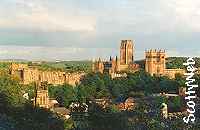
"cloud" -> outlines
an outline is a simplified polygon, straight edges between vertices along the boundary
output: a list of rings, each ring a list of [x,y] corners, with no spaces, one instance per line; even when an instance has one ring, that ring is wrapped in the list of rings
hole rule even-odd
[[[46,59],[58,58],[65,59],[72,59],[102,57],[107,57],[110,55],[117,55],[120,42],[123,39],[131,39],[135,41],[136,51],[136,58],[139,59],[144,57],[144,49],[165,48],[170,56],[187,54],[198,55],[197,51],[200,47],[199,40],[200,24],[200,1],[196,0],[154,0],[150,1],[144,0],[103,0],[99,1],[95,0],[61,0],[57,1],[47,0],[2,0],[0,7],[0,45],[4,46],[1,51],[2,57],[21,57],[19,56],[35,59],[43,58]],[[22,50],[26,55],[18,54],[21,47],[27,48]],[[77,48],[77,53],[70,51]],[[49,52],[54,50],[60,50],[55,52],[57,53]]]
[[[58,60],[90,60],[94,59],[98,57],[105,58],[110,55],[112,55],[114,54],[112,53],[117,51],[115,49],[105,48],[100,48],[102,49],[96,48],[84,48],[66,47],[52,47],[36,46],[32,47],[34,46],[27,47],[29,46],[9,46],[3,45],[5,46],[0,46],[0,59],[19,59],[38,60],[45,60],[49,61]]]
[[[161,6],[168,14],[166,18],[168,18],[168,22],[170,23],[173,22],[175,23],[174,26],[176,29],[180,29],[183,31],[191,31],[200,32],[200,24],[199,26],[200,18],[200,1],[196,0],[191,1],[187,0],[180,0],[182,1],[172,0],[167,1],[163,0],[165,1],[161,1]]]
[[[79,14],[75,15],[73,15],[69,13],[56,11],[57,10],[50,9],[46,6],[42,5],[44,4],[43,2],[26,0],[28,1],[26,1],[19,0],[14,3],[14,8],[13,6],[15,12],[12,12],[15,14],[9,14],[13,16],[0,18],[0,27],[3,28],[12,28],[33,29],[37,29],[43,31],[90,31],[94,31],[95,29],[96,20],[95,17],[85,15],[85,16]]]

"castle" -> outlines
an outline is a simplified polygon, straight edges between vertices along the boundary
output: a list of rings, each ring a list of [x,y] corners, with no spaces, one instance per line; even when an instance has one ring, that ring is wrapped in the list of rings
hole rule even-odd
[[[164,66],[166,66],[165,59],[166,57],[165,50],[148,50],[150,51],[146,51],[145,54],[146,55],[145,60],[145,68],[146,72],[150,73],[152,75],[156,74],[157,75],[162,75],[164,72],[166,67]]]
[[[29,66],[26,64],[18,64],[12,63],[10,67],[9,72],[12,75],[17,76],[20,80],[22,84],[29,84],[33,82],[47,82],[48,84],[59,85],[64,84],[66,83],[71,85],[74,86],[80,82],[82,76],[86,74],[82,72],[69,73],[60,71],[42,71],[37,68],[30,66]]]
[[[73,86],[74,86],[80,82],[81,78],[86,73],[82,72],[78,72],[70,73],[59,71],[42,71],[37,68],[32,66],[28,66],[27,64],[18,64],[12,63],[10,67],[10,74],[19,77],[21,83],[25,84],[29,84],[33,82],[46,82],[49,84],[57,85],[64,84],[69,84]],[[112,78],[119,77],[125,77],[127,73],[119,73],[128,71],[131,72],[135,72],[139,70],[140,69],[139,65],[134,63],[134,45],[132,40],[123,40],[121,41],[120,50],[120,59],[116,56],[115,58],[111,58],[107,61],[104,61],[99,58],[99,59],[93,62],[92,68],[93,72],[108,73],[110,74]],[[151,50],[153,49],[145,51],[145,71],[152,75],[162,76],[166,76],[170,78],[175,78],[175,75],[179,73],[179,74],[183,75],[186,71],[183,69],[167,69],[166,66],[166,55],[165,50]]]
[[[133,41],[131,40],[123,40],[121,41],[120,52],[120,59],[117,58],[119,57],[111,58],[111,56],[109,61],[102,61],[99,57],[99,59],[93,62],[93,72],[97,72],[104,73],[106,72],[112,75],[114,75],[118,72],[123,71],[135,71],[139,69],[139,65],[134,63],[134,48]]]
[[[182,76],[185,72],[185,70],[183,69],[166,69],[166,55],[165,50],[154,50],[150,49],[152,50],[147,50],[145,53],[145,71],[149,73],[149,74],[153,76],[153,75],[162,76],[166,76],[172,79],[175,78],[176,74],[181,74]]]
[[[109,61],[102,61],[99,57],[99,59],[93,62],[93,72],[97,72],[104,73],[106,72],[110,74],[112,78],[123,76],[124,75],[119,75],[118,72],[123,71],[135,72],[139,70],[140,69],[139,65],[134,63],[134,45],[132,40],[123,40],[121,41],[120,50],[120,59],[117,58],[117,55],[115,58],[111,58],[111,56]],[[166,76],[170,78],[175,78],[175,75],[178,74],[184,75],[185,71],[184,69],[166,69],[166,54],[165,50],[151,50],[153,49],[145,51],[145,71],[149,73],[151,75],[162,76]]]

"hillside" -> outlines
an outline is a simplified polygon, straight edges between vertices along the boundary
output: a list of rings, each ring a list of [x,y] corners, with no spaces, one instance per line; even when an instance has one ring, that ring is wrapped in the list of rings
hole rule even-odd
[[[57,70],[70,72],[81,71],[90,72],[92,69],[92,61],[67,61],[51,62],[47,62],[43,61],[35,62],[26,61],[26,62],[24,60],[20,61],[18,60],[13,62],[19,63],[27,63],[31,66],[37,67],[41,70]],[[167,58],[166,59],[166,68],[170,69],[179,68],[184,68],[183,63],[188,58],[184,57],[169,57]],[[4,69],[8,68],[11,62],[10,63],[10,59],[9,61],[0,61],[0,69]],[[134,62],[138,64],[143,68],[145,67],[145,63],[144,59],[142,60],[138,60]],[[196,67],[199,67],[200,65],[200,58],[198,57],[199,58],[195,58],[196,63]]]
[[[166,59],[166,67],[167,69],[171,69],[182,68],[180,69],[184,68],[183,64],[187,59],[187,57],[169,57],[167,58]],[[134,61],[141,66],[143,69],[145,66],[145,60],[143,59],[144,60],[140,60]],[[200,67],[200,58],[198,57],[195,58],[196,63],[196,67]]]

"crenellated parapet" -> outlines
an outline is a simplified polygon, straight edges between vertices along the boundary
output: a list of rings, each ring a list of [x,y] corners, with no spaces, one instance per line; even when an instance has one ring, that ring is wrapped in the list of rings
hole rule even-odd
[[[120,48],[126,48],[128,46],[133,46],[133,41],[131,40],[121,40],[121,44]]]
[[[150,73],[152,75],[160,75],[164,74],[166,66],[165,63],[166,65],[166,55],[165,50],[161,49],[149,49],[151,50],[146,50],[145,53],[145,68],[146,72]]]
[[[163,49],[148,49],[150,50],[146,50],[145,53],[165,53],[167,51]]]
[[[145,56],[147,59],[150,58],[157,58],[166,57],[166,55],[165,50],[160,49],[156,50],[158,49],[149,49],[151,50],[146,50],[145,52]]]

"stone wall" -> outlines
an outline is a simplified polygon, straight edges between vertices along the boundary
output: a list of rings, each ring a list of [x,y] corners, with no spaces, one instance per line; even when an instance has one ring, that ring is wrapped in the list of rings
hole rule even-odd
[[[27,65],[19,64],[11,64],[10,70],[10,74],[13,75],[18,76],[23,84],[29,84],[33,82],[47,82],[48,84],[59,85],[66,83],[74,86],[79,83],[80,83],[81,77],[86,74],[84,72],[80,72],[70,73],[59,71],[43,71],[36,69],[38,68],[28,67]]]
[[[65,72],[55,71],[40,71],[39,74],[40,81],[43,82],[47,81],[49,84],[59,85],[60,84],[64,84],[66,80]]]
[[[38,69],[34,68],[27,68],[23,69],[22,73],[23,71],[23,77],[20,77],[22,81],[24,84],[28,84],[36,81],[39,81],[39,74],[40,74]]]
[[[172,79],[175,78],[176,74],[179,74],[184,75],[185,71],[184,69],[165,69],[165,71],[164,75]]]

